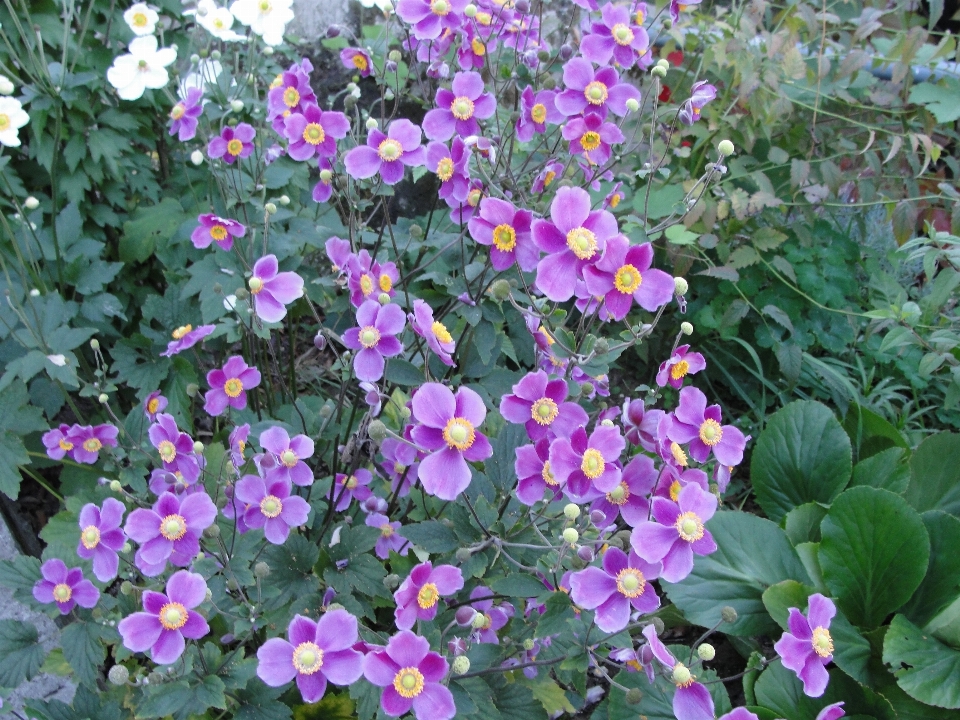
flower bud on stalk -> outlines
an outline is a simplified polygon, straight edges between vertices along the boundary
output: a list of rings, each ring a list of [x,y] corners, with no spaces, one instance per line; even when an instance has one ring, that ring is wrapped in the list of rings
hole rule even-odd
[[[471,3],[465,6],[464,11],[464,15],[469,18],[473,18],[477,15],[478,10],[477,6]]]
[[[39,201],[35,196],[30,196],[25,199],[24,203],[24,207],[28,210],[33,210],[39,207]]]
[[[680,328],[681,332],[685,335],[690,335],[693,333],[694,329],[693,325],[688,322],[682,322]]]
[[[472,557],[473,553],[469,548],[459,548],[456,552],[456,558],[459,563],[465,563]]]
[[[276,214],[277,210],[277,206],[271,202],[267,202],[264,207],[265,210],[268,215],[272,215]]]
[[[711,645],[707,643],[703,643],[697,647],[697,653],[700,659],[705,661],[709,661],[713,660],[716,654],[715,648]]]
[[[681,277],[675,277],[674,279],[675,293],[681,296],[686,294],[689,289],[689,285],[685,278]]]
[[[379,126],[378,121],[374,118],[368,118],[365,124],[367,130],[371,130],[375,129]]]
[[[118,664],[111,667],[108,673],[108,678],[111,684],[118,686],[126,684],[129,678],[129,670],[123,665]]]
[[[109,485],[111,492],[118,493],[122,491],[122,487],[121,483],[117,480],[112,480]]]
[[[232,112],[239,112],[243,110],[244,106],[243,100],[238,99],[234,99],[236,100],[231,101],[230,105]]]
[[[203,534],[204,538],[213,539],[217,538],[220,534],[220,529],[218,525],[213,524],[204,529]]]
[[[735,148],[733,144],[730,140],[726,139],[719,142],[717,148],[719,153],[723,156],[729,156],[735,153]]]
[[[581,508],[574,503],[568,503],[564,508],[563,512],[566,518],[571,521],[576,520],[580,516],[581,512]]]
[[[565,542],[571,545],[576,544],[579,539],[579,533],[576,529],[572,528],[567,528],[562,532],[562,537]]]
[[[271,571],[270,565],[263,561],[260,561],[255,564],[254,569],[254,576],[260,579],[263,579],[269,576]]]
[[[453,659],[451,668],[454,675],[462,675],[469,671],[470,667],[470,659],[465,655],[459,655]]]
[[[192,162],[196,167],[202,164],[204,160],[204,156],[201,150],[196,150],[191,153],[190,157]]]
[[[721,617],[724,622],[728,623],[732,623],[736,622],[738,618],[738,614],[735,608],[731,606],[724,606],[721,610]]]

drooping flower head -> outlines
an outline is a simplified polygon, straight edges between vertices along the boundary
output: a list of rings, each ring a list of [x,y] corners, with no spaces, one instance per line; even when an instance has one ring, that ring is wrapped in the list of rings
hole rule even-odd
[[[200,88],[192,87],[187,89],[186,96],[175,104],[170,112],[169,136],[178,135],[179,141],[184,142],[191,140],[196,136],[198,121],[203,112],[203,107],[201,103],[203,93]]]
[[[609,633],[618,632],[626,627],[629,622],[631,612],[651,613],[659,607],[659,598],[649,582],[659,576],[660,565],[645,562],[632,551],[629,556],[617,547],[609,547],[603,555],[602,567],[589,567],[570,576],[571,596],[574,603],[587,610],[596,610],[595,622],[602,631]]]
[[[426,150],[421,146],[422,138],[422,130],[408,120],[402,118],[391,121],[385,134],[376,127],[368,132],[367,145],[354,148],[345,155],[344,162],[347,173],[357,179],[365,179],[379,174],[385,184],[394,185],[402,180],[405,166],[414,167],[422,166],[426,158]]]
[[[111,424],[102,424],[95,426],[83,426],[75,424],[69,429],[68,440],[73,446],[72,457],[75,462],[86,464],[95,464],[99,458],[99,453],[103,447],[117,447],[118,428]]]
[[[125,510],[124,504],[114,498],[105,498],[102,509],[91,503],[84,505],[79,514],[80,537],[77,548],[77,555],[84,559],[92,559],[94,575],[102,582],[107,582],[116,577],[119,563],[118,553],[123,546],[126,539],[120,526]]]
[[[238,159],[248,158],[254,151],[253,141],[256,133],[253,127],[247,123],[240,123],[235,127],[225,126],[220,135],[213,137],[208,144],[207,153],[211,159],[221,159],[228,164],[232,164]]]
[[[372,61],[368,52],[360,48],[348,47],[340,51],[340,58],[342,63],[345,68],[358,72],[361,77],[369,77],[374,69]]]
[[[157,449],[164,468],[168,471],[177,474],[182,477],[184,482],[189,485],[195,483],[199,477],[203,465],[201,456],[194,452],[194,444],[192,438],[186,433],[179,431],[173,416],[165,413],[159,413],[156,417],[156,422],[148,429],[148,436],[153,446]]]
[[[207,493],[200,491],[179,496],[169,492],[162,494],[151,509],[139,508],[131,512],[125,524],[126,535],[140,545],[135,557],[136,566],[148,577],[159,575],[165,568],[168,559],[174,565],[185,568],[194,560],[200,549],[199,544],[200,534],[216,520],[217,509]]]
[[[620,455],[625,447],[625,442],[618,427],[601,425],[588,437],[584,427],[578,428],[567,437],[558,437],[550,446],[550,459],[551,471],[566,493],[576,499],[592,499],[602,493],[614,491],[621,483],[621,470],[618,464]]]
[[[697,388],[689,386],[680,390],[680,401],[672,416],[672,420],[667,429],[667,436],[671,441],[682,444],[689,443],[689,454],[696,461],[704,463],[712,452],[717,461],[728,466],[736,466],[742,462],[746,439],[739,429],[731,425],[721,426],[721,411],[719,405],[706,406],[706,396]]]
[[[412,27],[414,37],[420,40],[435,40],[440,37],[444,30],[454,30],[459,27],[462,21],[464,8],[468,4],[467,0],[398,0],[396,7],[397,15]]]
[[[401,522],[391,522],[386,515],[374,512],[367,515],[365,522],[366,526],[374,527],[380,530],[380,537],[376,540],[375,551],[377,557],[383,560],[388,559],[391,551],[398,553],[402,556],[406,556],[410,549],[410,543],[401,535]]]
[[[91,581],[84,579],[81,568],[68,569],[62,560],[53,557],[41,566],[42,577],[33,587],[33,596],[38,602],[46,604],[55,603],[63,616],[70,613],[76,605],[86,608],[94,608],[99,600],[100,593]]]
[[[143,593],[143,612],[136,612],[120,621],[117,628],[121,635],[125,647],[133,652],[150,652],[152,660],[159,665],[171,665],[181,656],[185,648],[185,638],[197,640],[207,635],[210,629],[205,619],[195,609],[205,601],[207,586],[203,576],[184,570],[173,573],[167,583],[166,594],[148,590]]]
[[[545,371],[539,370],[528,374],[513,386],[513,393],[503,396],[500,405],[500,412],[507,421],[513,423],[524,424],[528,436],[535,442],[551,433],[558,437],[568,437],[578,428],[587,424],[588,418],[587,414],[579,404],[566,401],[568,390],[567,382],[562,379],[551,380]]]
[[[604,306],[611,317],[619,321],[626,317],[634,301],[646,310],[654,312],[671,300],[674,290],[674,279],[663,271],[651,268],[653,257],[652,245],[648,243],[632,246],[624,235],[616,235],[608,241],[604,254],[594,265],[585,267],[583,273],[587,289],[593,297],[604,297]]]
[[[287,630],[287,640],[271,637],[257,652],[258,661],[257,676],[270,687],[279,687],[295,679],[304,701],[308,703],[316,703],[324,696],[328,681],[336,685],[346,686],[355,683],[363,673],[363,655],[352,647],[359,641],[357,619],[344,609],[326,611],[317,622],[297,614],[291,621]]]
[[[580,47],[584,57],[588,60],[599,65],[606,65],[612,59],[621,67],[630,68],[640,59],[646,58],[648,62],[640,64],[650,65],[653,61],[649,49],[649,37],[646,31],[625,6],[607,2],[601,10],[601,21],[592,23],[590,33],[584,36]]]
[[[717,505],[717,497],[692,483],[680,489],[677,502],[661,497],[654,497],[652,503],[653,521],[645,521],[635,527],[631,536],[631,545],[640,557],[648,562],[662,563],[661,577],[670,582],[679,582],[689,575],[693,567],[693,554],[706,555],[717,551],[717,546],[705,524],[714,515]]]
[[[356,351],[353,362],[354,372],[359,381],[378,382],[383,376],[385,365],[385,358],[399,355],[403,350],[402,344],[396,336],[403,331],[405,324],[405,315],[399,306],[391,303],[382,306],[375,300],[367,300],[357,310],[357,327],[347,330],[343,336],[344,345]]]
[[[829,675],[824,667],[833,660],[834,644],[829,629],[831,621],[837,612],[834,603],[823,595],[817,593],[808,597],[808,610],[806,618],[796,607],[789,609],[788,630],[774,646],[781,659],[784,666],[795,673],[803,683],[805,694],[811,697],[820,697],[824,692],[829,681]]]
[[[164,410],[167,406],[168,402],[167,398],[163,396],[159,390],[150,393],[145,399],[143,403],[143,407],[145,415],[150,422],[155,422],[158,414]]]
[[[417,620],[430,621],[437,615],[439,598],[455,594],[463,588],[464,580],[460,569],[451,565],[440,565],[434,568],[430,562],[424,562],[414,567],[408,576],[394,593],[394,599],[397,605],[395,612],[396,625],[400,629],[409,630]]]
[[[231,432],[228,439],[232,464],[237,471],[246,463],[245,450],[250,431],[250,425],[246,423],[236,427]]]
[[[418,476],[426,492],[445,500],[453,500],[469,485],[472,475],[467,461],[476,462],[489,458],[493,451],[488,439],[477,430],[485,420],[486,410],[482,399],[476,392],[466,387],[460,387],[455,395],[450,389],[440,383],[426,383],[413,395],[411,412],[416,423],[411,432],[412,441],[431,453],[420,462]]]
[[[455,350],[455,343],[449,331],[443,323],[434,319],[432,308],[423,300],[417,299],[414,303],[414,312],[408,315],[408,319],[415,333],[425,339],[429,348],[438,356],[443,363],[449,366],[454,366],[452,355]]]
[[[245,235],[246,227],[238,221],[226,218],[222,218],[214,214],[200,214],[198,218],[199,226],[191,233],[191,241],[197,249],[204,249],[215,243],[223,250],[228,251],[232,249],[234,239]]]
[[[176,328],[171,334],[173,338],[168,344],[166,350],[160,353],[161,356],[170,357],[190,348],[194,346],[214,331],[216,327],[215,325],[203,325],[194,329],[192,325],[189,324]]]
[[[248,366],[242,356],[231,356],[221,369],[211,370],[207,375],[207,381],[211,389],[205,393],[204,410],[212,416],[220,416],[228,406],[239,410],[245,408],[247,404],[246,391],[258,387],[261,381],[261,373],[256,368]]]
[[[243,516],[245,525],[249,528],[263,528],[265,537],[271,544],[280,545],[287,540],[291,528],[303,525],[307,522],[310,506],[304,499],[296,495],[291,495],[291,485],[289,478],[268,473],[266,479],[253,475],[244,476],[236,485],[233,496],[247,507]]]
[[[434,140],[446,141],[456,134],[463,138],[480,134],[480,129],[477,120],[490,118],[496,112],[496,98],[490,93],[486,93],[483,80],[478,72],[462,72],[456,74],[453,80],[451,89],[442,88],[437,91],[436,98],[437,108],[429,111],[424,118],[423,129],[429,139]],[[445,2],[450,0],[433,0],[437,2]]]
[[[284,134],[289,142],[287,152],[292,159],[300,161],[308,160],[316,156],[327,158],[335,156],[337,151],[335,140],[344,138],[349,131],[349,121],[343,113],[330,111],[323,112],[317,105],[309,105],[298,113],[292,113],[284,118]]]
[[[702,108],[709,102],[716,98],[716,88],[705,80],[694,83],[691,92],[691,97],[682,104],[679,111],[679,118],[685,125],[693,125],[700,117]]]
[[[680,389],[686,376],[703,370],[707,366],[704,357],[699,353],[689,351],[690,345],[680,345],[669,358],[660,365],[656,378],[657,384],[661,387],[668,385],[676,389]]]
[[[468,226],[472,238],[479,243],[490,247],[491,264],[498,271],[505,270],[517,263],[523,271],[528,272],[536,268],[540,253],[531,236],[532,213],[528,210],[518,209],[511,203],[497,198],[484,198],[480,201],[479,212],[469,219]]]
[[[520,115],[516,123],[516,134],[518,141],[527,142],[533,138],[534,133],[541,134],[545,133],[547,124],[559,125],[564,121],[566,116],[557,109],[555,104],[556,92],[549,90],[542,90],[536,93],[531,86],[527,86],[521,94]]]
[[[269,471],[270,480],[277,479],[285,479],[298,486],[307,486],[312,485],[314,478],[313,472],[304,461],[313,456],[315,447],[313,440],[303,434],[299,434],[291,438],[285,429],[279,426],[274,426],[262,432],[259,441],[264,450],[272,454],[276,461],[275,467]]]
[[[280,272],[276,256],[271,254],[261,258],[254,264],[252,276],[248,282],[255,312],[264,322],[278,322],[286,316],[286,306],[303,296],[303,280],[297,273],[290,271]]]
[[[573,58],[564,65],[563,79],[566,89],[556,96],[556,108],[569,118],[589,111],[598,114],[605,119],[608,110],[621,117],[627,114],[628,110],[626,104],[629,99],[640,101],[641,95],[638,89],[626,82],[621,82],[618,72],[610,67],[604,67],[594,70],[592,63],[584,58]]]

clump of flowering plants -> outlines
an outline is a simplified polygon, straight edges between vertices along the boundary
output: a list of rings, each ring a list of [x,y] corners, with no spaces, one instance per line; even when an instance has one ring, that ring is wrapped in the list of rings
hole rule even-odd
[[[731,511],[720,506],[749,439],[690,383],[692,374],[709,372],[687,322],[663,331],[685,311],[688,282],[665,271],[661,240],[720,174],[733,148],[723,142],[671,217],[652,224],[643,201],[618,210],[624,178],[643,197],[623,158],[640,153],[655,172],[677,127],[697,121],[713,94],[701,83],[695,96],[665,107],[651,39],[664,30],[664,11],[641,3],[576,3],[563,10],[495,0],[400,0],[364,40],[335,28],[328,43],[357,78],[341,94],[318,96],[311,60],[278,54],[291,2],[237,0],[226,9],[202,0],[192,15],[165,18],[220,49],[183,63],[178,86],[168,80],[178,50],[158,47],[156,11],[138,6],[127,21],[137,38],[107,76],[125,103],[151,92],[170,108],[169,134],[209,178],[180,234],[157,252],[168,269],[162,311],[150,304],[135,346],[92,343],[94,370],[80,394],[97,398],[96,425],[62,424],[43,435],[46,456],[73,471],[66,511],[53,522],[44,570],[24,566],[20,581],[38,603],[75,621],[64,633],[64,656],[84,686],[78,701],[135,708],[136,717],[287,717],[299,704],[349,705],[360,716],[464,717],[649,714],[667,706],[678,720],[710,720],[731,709],[705,637],[738,614],[718,597],[708,631],[691,646],[664,645],[670,593],[719,548],[711,528]],[[782,667],[799,670],[810,695],[822,695],[832,645],[822,596],[813,596],[808,621],[794,607]],[[412,182],[431,198],[414,218],[398,218],[399,196]],[[610,377],[643,360],[631,398],[614,397]],[[773,654],[754,660],[753,671],[773,661]],[[246,41],[245,61],[229,48]]]

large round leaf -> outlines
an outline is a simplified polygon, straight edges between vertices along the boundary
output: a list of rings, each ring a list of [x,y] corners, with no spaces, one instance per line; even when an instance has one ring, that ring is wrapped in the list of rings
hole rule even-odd
[[[911,478],[905,494],[907,501],[919,512],[938,509],[960,517],[960,435],[952,433],[942,433],[928,438],[918,446],[911,459]]]
[[[735,607],[739,619],[731,625],[724,625],[724,633],[742,636],[778,633],[778,627],[766,610],[762,598],[765,588],[785,580],[793,580],[810,585],[811,581],[784,532],[771,521],[750,514],[734,511],[717,512],[707,525],[719,549],[710,555],[696,557],[692,574],[678,584],[663,583],[670,598],[692,623],[709,628],[719,621],[719,609],[726,605]]]
[[[817,715],[826,705],[841,701],[845,702],[844,709],[848,716],[867,715],[880,720],[896,720],[896,716],[889,702],[868,688],[858,683],[836,668],[830,670],[830,679],[824,695],[819,698],[810,698],[804,694],[802,683],[793,672],[784,668],[778,659],[761,673],[754,687],[757,703],[775,712],[777,717],[789,720],[815,720]]]
[[[888,491],[869,487],[856,487],[846,491],[835,501],[821,526],[822,539],[820,544],[819,557],[824,580],[839,606],[851,622],[862,627],[871,628],[879,626],[887,616],[906,602],[918,587],[926,572],[930,549],[928,534],[919,515],[899,496]]]
[[[940,611],[960,597],[960,519],[941,511],[928,511],[921,516],[929,535],[931,546],[931,552],[927,572],[921,584],[902,611],[905,616],[921,628],[936,616]]]
[[[899,686],[910,696],[926,704],[949,709],[960,709],[960,651],[951,648],[924,633],[903,616],[898,614],[894,618],[884,639],[883,661],[892,667]]]
[[[849,438],[829,408],[815,401],[798,401],[789,404],[773,415],[758,440],[752,456],[750,472],[758,503],[772,520],[777,522],[795,507],[812,502],[830,503],[848,484],[852,469],[852,450]]]

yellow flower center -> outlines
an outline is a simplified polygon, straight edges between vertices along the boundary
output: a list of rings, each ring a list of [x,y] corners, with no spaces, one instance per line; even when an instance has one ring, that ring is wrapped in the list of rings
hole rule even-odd
[[[147,404],[147,409],[148,413],[152,414],[156,414],[159,408],[159,399],[155,397],[149,400]]]
[[[381,525],[380,528],[382,537],[387,538],[391,537],[395,532],[394,528],[388,523]]]
[[[625,568],[618,573],[617,578],[617,590],[622,594],[629,598],[634,598],[643,594],[646,582],[643,574],[640,570],[633,568]]]
[[[351,475],[343,479],[344,484],[347,489],[352,490],[356,488],[359,482],[355,475]]]
[[[56,602],[61,603],[68,602],[72,596],[72,588],[65,583],[60,583],[55,585],[53,591],[53,595]]]
[[[552,183],[556,176],[556,172],[551,170],[546,173],[543,184],[545,189]]]
[[[225,25],[223,18],[217,16],[213,22],[215,28],[219,30],[223,29]]]
[[[547,113],[545,105],[541,103],[536,103],[531,109],[531,117],[535,123],[541,124],[545,122]]]
[[[635,17],[635,24],[642,26],[645,20],[645,14],[643,10],[637,10]]]
[[[634,38],[634,33],[626,24],[618,23],[612,28],[611,33],[614,40],[618,45],[627,46],[633,42]]]
[[[516,247],[516,233],[514,228],[507,224],[500,224],[494,228],[492,235],[494,247],[504,252],[508,252],[512,250]]]
[[[581,464],[581,469],[584,474],[592,480],[601,476],[605,469],[605,462],[601,452],[593,448],[590,448],[585,451]]]
[[[284,90],[283,97],[283,101],[286,106],[290,108],[293,108],[297,106],[300,100],[300,95],[297,89],[293,87],[289,87]]]
[[[186,534],[187,525],[184,517],[178,514],[174,514],[166,516],[162,519],[159,529],[160,534],[165,538],[171,541],[175,541],[180,539]]]
[[[168,463],[173,462],[176,456],[176,449],[173,443],[168,440],[162,440],[158,446],[158,452],[163,462]]]
[[[227,148],[227,152],[232,156],[236,157],[240,155],[243,149],[243,144],[241,140],[234,138],[228,142]]]
[[[584,95],[588,103],[597,106],[601,105],[608,99],[608,91],[607,87],[604,83],[595,80],[589,83],[584,90]]]
[[[691,686],[695,679],[695,677],[686,666],[681,663],[677,663],[673,668],[672,679],[675,685],[679,688],[685,688]]]
[[[581,137],[580,141],[583,148],[587,152],[595,150],[601,145],[601,138],[598,132],[594,131],[586,131]]]
[[[229,378],[224,385],[224,391],[227,396],[231,398],[239,397],[244,388],[242,382],[237,378]]]
[[[451,179],[454,173],[454,164],[451,158],[447,157],[439,161],[436,173],[441,181],[445,182]]]
[[[642,275],[633,265],[627,264],[618,269],[615,275],[615,286],[618,291],[625,294],[632,294],[639,288],[642,282]]]
[[[272,3],[268,0],[262,0],[259,4],[259,9],[261,14],[269,13],[272,9]]]
[[[475,37],[471,42],[471,48],[474,54],[480,56],[485,56],[486,52],[486,48],[483,42],[479,38]]]
[[[394,689],[403,697],[408,699],[416,697],[423,691],[424,685],[424,676],[417,668],[411,667],[407,667],[402,669],[397,673],[393,682]],[[435,2],[441,2],[444,0],[435,0]]]
[[[538,424],[542,426],[546,426],[551,424],[555,420],[559,413],[559,409],[557,403],[553,400],[547,397],[542,397],[531,405],[531,418]]]
[[[383,161],[390,162],[399,160],[403,153],[402,147],[399,141],[389,138],[381,142],[378,148],[378,155]]]
[[[224,240],[227,236],[228,232],[225,226],[221,224],[216,224],[210,228],[210,235],[212,239],[216,241],[220,241]]]
[[[550,486],[556,486],[559,484],[552,472],[549,460],[544,462],[542,471],[541,476],[545,483]]]
[[[678,502],[679,493],[682,488],[680,481],[675,479],[671,484],[669,490],[669,496],[673,502]]]
[[[434,321],[431,327],[433,334],[440,343],[448,343],[453,341],[452,336],[444,324],[438,321]]]
[[[373,326],[367,326],[362,328],[359,334],[359,339],[362,346],[367,349],[373,349],[378,343],[381,336],[379,331]]]
[[[449,447],[462,451],[470,448],[473,444],[475,440],[475,429],[471,422],[462,417],[454,417],[449,420],[443,431],[443,438]]]
[[[678,380],[686,376],[689,370],[689,363],[685,360],[681,360],[673,365],[670,370],[670,377],[674,380]]]
[[[467,204],[471,207],[476,207],[478,204],[482,196],[482,191],[478,189],[474,188],[468,193],[467,200]]]
[[[352,62],[356,68],[362,72],[368,70],[369,65],[366,59],[363,55],[358,53],[352,57]]]
[[[74,444],[70,442],[65,438],[61,438],[58,443],[61,450],[68,452],[74,448]]]
[[[597,244],[595,234],[582,226],[571,230],[567,234],[567,244],[569,249],[575,254],[578,259],[585,260],[592,258],[597,253]]]
[[[83,444],[83,448],[88,452],[98,452],[102,448],[102,444],[100,440],[94,437],[92,437],[85,440]]]
[[[315,146],[321,144],[325,139],[325,131],[319,123],[309,123],[305,128],[302,135],[304,141],[311,145]]]
[[[474,104],[472,100],[464,96],[460,96],[455,98],[451,105],[451,111],[455,118],[459,120],[466,120],[472,118],[474,111]]]
[[[283,451],[280,455],[280,459],[284,466],[291,468],[295,467],[299,460],[297,456],[291,449],[288,449]]]
[[[480,25],[485,26],[489,26],[492,22],[492,15],[489,13],[481,11],[476,13],[474,20]]]
[[[619,485],[611,491],[606,494],[606,497],[609,502],[618,506],[624,505],[630,499],[630,491],[625,481],[621,481]]]
[[[399,461],[395,461],[393,465],[394,472],[399,475],[402,475],[405,470],[406,470],[406,466]]]
[[[682,467],[688,467],[688,462],[687,456],[686,454],[678,443],[672,442],[670,446],[670,450],[676,463]]]
[[[681,538],[688,542],[694,542],[702,538],[704,534],[704,526],[702,520],[694,512],[686,512],[677,517],[675,526]]]
[[[161,625],[168,630],[177,630],[181,628],[186,624],[189,614],[185,607],[181,604],[176,602],[169,602],[160,608],[159,617]]]
[[[80,534],[80,541],[87,550],[93,550],[96,546],[100,544],[100,529],[95,525],[87,525]]]
[[[260,278],[255,276],[250,278],[248,282],[248,286],[252,294],[255,295],[259,294],[262,290],[264,286],[264,281]]]
[[[417,602],[420,608],[425,609],[431,608],[437,604],[440,596],[437,586],[433,583],[427,583],[422,586],[417,595]]]
[[[364,296],[370,295],[373,291],[374,287],[372,277],[368,274],[364,273],[361,277],[359,283],[361,291]]]
[[[823,627],[818,627],[813,630],[811,642],[814,652],[820,657],[825,658],[831,655],[834,650],[834,645],[829,631]]]
[[[269,89],[274,89],[283,85],[283,74],[278,74],[269,85]]]
[[[699,432],[699,436],[701,441],[708,446],[712,447],[716,445],[721,441],[723,433],[720,424],[716,421],[712,419],[706,419],[700,427]]]
[[[450,11],[450,4],[445,0],[431,0],[430,5],[431,12],[439,16],[446,16]]]
[[[184,116],[185,112],[185,104],[182,102],[178,102],[172,109],[170,113],[170,118],[174,120],[180,120]]]
[[[293,657],[293,665],[300,674],[311,675],[317,672],[323,666],[323,652],[315,643],[309,642],[300,643],[294,650]]]
[[[176,329],[172,333],[172,337],[176,340],[182,339],[185,335],[192,331],[192,325],[188,324],[188,325],[181,326]]]
[[[148,24],[148,19],[145,13],[141,12],[136,12],[132,17],[132,23],[135,27],[140,28],[146,27]]]
[[[610,197],[609,202],[611,208],[614,209],[618,206],[622,198],[622,197],[619,193],[615,193]]]
[[[282,501],[277,497],[272,495],[268,495],[260,501],[260,509],[263,515],[268,518],[276,518],[282,513]]]

